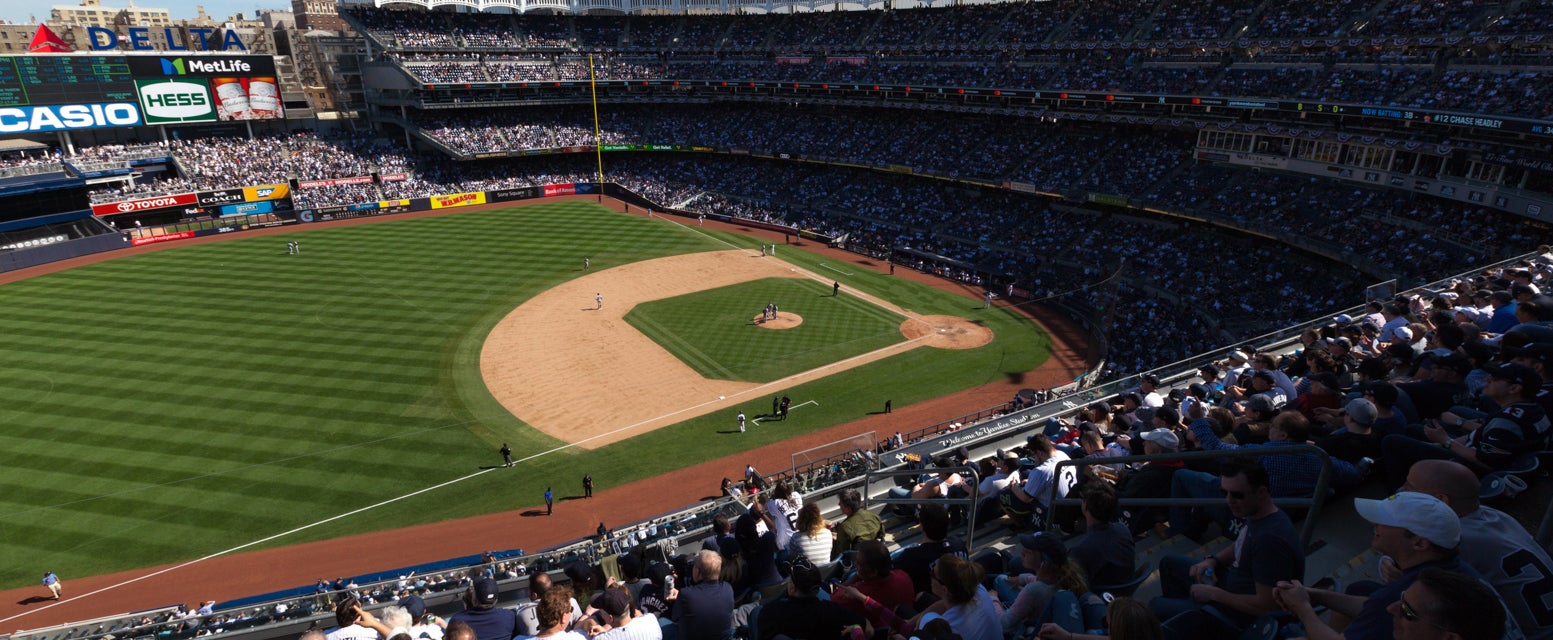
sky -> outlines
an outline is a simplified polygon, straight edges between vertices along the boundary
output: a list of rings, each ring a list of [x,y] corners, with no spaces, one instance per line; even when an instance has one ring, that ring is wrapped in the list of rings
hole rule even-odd
[[[173,20],[192,19],[196,14],[196,6],[204,6],[208,15],[218,19],[240,12],[251,18],[256,14],[256,9],[271,9],[290,10],[290,0],[135,0],[136,6],[147,8],[168,8]],[[56,2],[45,0],[0,0],[0,19],[16,24],[32,23],[28,16],[35,16],[42,21],[47,21],[51,7],[56,5],[75,6],[80,5],[80,0],[60,0]],[[120,8],[128,6],[130,0],[102,0],[103,7]]]

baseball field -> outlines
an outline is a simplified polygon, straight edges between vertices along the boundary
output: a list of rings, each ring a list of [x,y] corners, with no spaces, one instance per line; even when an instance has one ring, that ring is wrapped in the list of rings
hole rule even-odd
[[[197,558],[249,545],[278,546],[537,505],[547,484],[569,485],[586,470],[617,485],[857,419],[891,399],[897,408],[1031,370],[1051,351],[1046,333],[1020,314],[794,249],[762,257],[755,239],[666,220],[627,215],[585,202],[564,202],[234,239],[115,259],[0,286],[0,554],[0,588],[34,584],[44,569],[80,577]],[[795,404],[789,420],[737,432],[733,414],[762,415],[780,393]],[[791,317],[770,327],[754,321],[769,301]],[[515,470],[496,469],[504,441],[514,449]],[[300,242],[300,255],[287,255],[288,241]]]

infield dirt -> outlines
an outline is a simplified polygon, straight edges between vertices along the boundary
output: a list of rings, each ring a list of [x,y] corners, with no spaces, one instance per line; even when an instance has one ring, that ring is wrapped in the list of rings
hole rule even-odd
[[[638,304],[766,278],[822,278],[786,262],[745,250],[726,250],[665,257],[597,271],[542,292],[513,310],[492,329],[482,348],[479,367],[489,392],[512,414],[534,428],[560,440],[592,449],[747,401],[750,397],[815,380],[919,347],[972,348],[992,341],[991,330],[967,320],[945,316],[920,316],[884,300],[853,291],[847,293],[908,317],[900,327],[906,341],[764,384],[706,378],[624,320],[624,315]]]

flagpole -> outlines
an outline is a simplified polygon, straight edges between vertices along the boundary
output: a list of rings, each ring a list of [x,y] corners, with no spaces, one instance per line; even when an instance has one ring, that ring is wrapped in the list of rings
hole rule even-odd
[[[592,95],[593,118],[595,129],[595,146],[599,187],[602,191],[604,177],[602,163],[602,148],[601,133],[598,114],[598,109],[596,85],[596,78],[594,70],[593,55],[589,53],[588,58],[590,77],[590,87]]]

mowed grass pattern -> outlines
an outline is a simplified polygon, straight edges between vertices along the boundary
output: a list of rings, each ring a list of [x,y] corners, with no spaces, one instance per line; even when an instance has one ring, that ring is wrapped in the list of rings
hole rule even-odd
[[[112,260],[0,287],[0,523],[0,588],[34,585],[44,569],[76,577],[187,560],[255,541],[474,473],[497,462],[502,441],[528,462],[266,542],[275,546],[537,505],[547,483],[564,489],[590,470],[601,490],[863,416],[886,393],[900,406],[1032,369],[1047,356],[1046,335],[1014,315],[995,311],[983,317],[1000,337],[988,348],[951,352],[923,348],[791,390],[795,399],[826,398],[777,430],[714,437],[733,413],[702,416],[593,451],[570,449],[516,420],[491,398],[478,372],[479,351],[489,330],[516,305],[566,279],[582,276],[582,257],[591,257],[593,270],[678,253],[756,246],[757,240],[620,214],[583,202],[503,209],[237,239]],[[920,312],[968,315],[977,303],[875,273],[842,280]],[[524,533],[544,524],[514,517],[511,546],[534,546]],[[664,487],[688,505],[717,488]],[[782,259],[819,271],[824,259],[791,250]],[[301,256],[285,255],[289,240],[301,242]],[[768,400],[760,397],[743,409],[753,411]]]
[[[624,319],[707,378],[767,382],[875,350],[905,340],[898,328],[905,317],[851,295],[832,296],[830,286],[811,280],[770,278],[639,304]],[[768,302],[776,302],[783,313],[795,313],[804,319],[800,326],[783,330],[764,329],[752,322]]]

